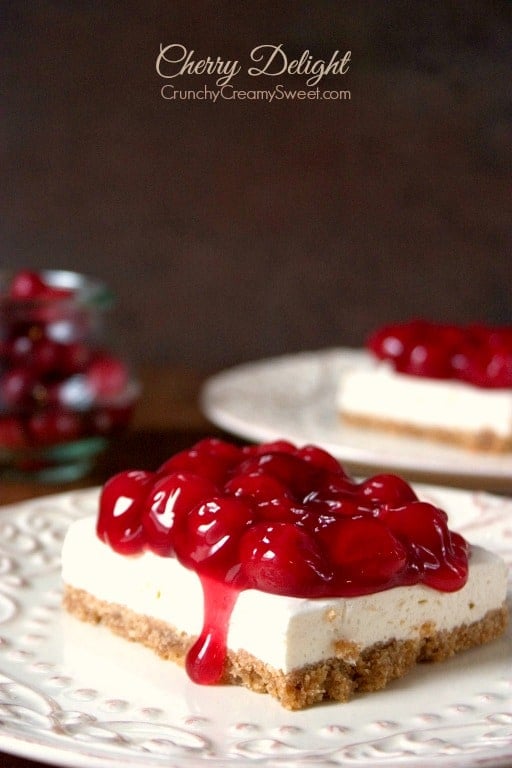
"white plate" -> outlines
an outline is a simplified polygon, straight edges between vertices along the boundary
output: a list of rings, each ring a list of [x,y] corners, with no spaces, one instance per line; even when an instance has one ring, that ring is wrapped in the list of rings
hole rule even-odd
[[[418,471],[439,479],[449,476],[470,480],[473,488],[476,481],[482,480],[487,489],[504,490],[512,487],[512,455],[488,454],[429,442],[425,440],[390,435],[377,431],[344,425],[335,410],[335,395],[341,371],[347,367],[361,362],[367,356],[363,350],[330,349],[320,351],[301,353],[244,364],[215,375],[205,382],[201,395],[201,406],[206,416],[219,427],[247,439],[261,441],[284,438],[296,443],[313,442],[327,449],[341,461],[371,468],[385,467],[399,471]]]
[[[176,768],[246,768],[253,766],[291,768],[303,765],[330,768],[338,766],[449,768],[512,765],[512,633],[487,646],[471,650],[439,665],[420,665],[411,675],[390,685],[385,691],[359,696],[350,703],[326,705],[295,713],[284,710],[272,699],[239,688],[195,686],[176,665],[161,660],[148,650],[62,614],[59,568],[61,541],[70,521],[96,509],[97,489],[49,497],[0,508],[0,750],[58,765],[97,768],[133,766]],[[501,552],[512,568],[512,500],[454,490],[422,487],[421,494],[449,510],[452,526],[466,533],[467,537]]]

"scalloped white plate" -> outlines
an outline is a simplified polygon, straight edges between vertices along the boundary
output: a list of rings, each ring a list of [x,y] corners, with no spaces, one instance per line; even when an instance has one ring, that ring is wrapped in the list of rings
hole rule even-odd
[[[292,714],[271,699],[236,687],[196,687],[181,669],[156,657],[148,650],[116,637],[104,629],[83,624],[61,611],[60,548],[69,521],[95,511],[98,490],[91,489],[0,507],[0,750],[62,766],[97,768],[120,768],[124,766],[179,768],[246,768],[253,766],[291,768],[303,765],[330,768],[340,766],[442,768],[469,768],[475,766],[510,766],[512,762],[512,633],[483,648],[474,649],[440,665],[423,665],[382,692],[364,695],[344,705],[331,704]],[[512,501],[481,493],[417,486],[424,498],[430,498],[449,512],[452,524],[469,538],[501,553],[512,568]]]
[[[340,348],[300,353],[243,364],[214,375],[206,381],[201,393],[201,405],[204,413],[213,423],[229,432],[250,440],[263,441],[284,438],[299,444],[313,442],[324,447],[342,461],[373,468],[382,466],[399,471],[414,471],[428,474],[440,480],[448,475],[470,480],[472,488],[477,480],[490,489],[497,490],[512,486],[512,455],[476,452],[419,439],[399,436],[343,424],[335,409],[335,395],[341,372],[345,368],[361,362],[367,355],[366,351]]]

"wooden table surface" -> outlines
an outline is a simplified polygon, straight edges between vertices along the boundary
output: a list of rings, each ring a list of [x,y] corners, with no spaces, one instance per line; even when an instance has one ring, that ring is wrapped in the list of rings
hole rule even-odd
[[[46,494],[57,493],[63,490],[88,487],[101,484],[113,473],[130,467],[152,469],[161,463],[173,453],[208,435],[223,435],[202,416],[198,406],[198,396],[202,380],[201,376],[185,370],[150,370],[142,371],[141,377],[144,389],[144,395],[138,407],[131,427],[127,434],[119,438],[116,443],[101,460],[91,475],[81,481],[64,486],[9,482],[0,480],[0,516],[1,506]],[[0,751],[0,768],[41,768],[49,763],[37,762]],[[456,477],[453,484],[457,484]]]

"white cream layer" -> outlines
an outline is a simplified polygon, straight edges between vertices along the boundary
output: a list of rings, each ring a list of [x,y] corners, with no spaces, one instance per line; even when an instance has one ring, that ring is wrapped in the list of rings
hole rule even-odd
[[[488,610],[501,606],[506,596],[506,566],[500,558],[481,548],[474,546],[468,582],[464,588],[454,593],[442,593],[424,586],[400,587],[363,597],[309,600],[272,595],[254,590],[243,591],[239,596],[231,618],[227,644],[231,650],[244,650],[284,673],[304,665],[336,656],[352,661],[354,651],[342,645],[346,643],[362,648],[394,638],[401,639],[420,636],[423,625],[427,622],[438,630],[447,629],[482,618]],[[203,595],[197,575],[179,564],[176,559],[159,557],[150,552],[133,556],[121,556],[99,540],[95,533],[95,517],[87,517],[72,524],[65,539],[62,555],[62,576],[65,583],[84,590],[102,600],[123,605],[138,613],[160,619],[193,636],[201,631],[203,613]]]
[[[337,407],[341,414],[348,414],[412,425],[423,428],[439,428],[473,434],[487,431],[505,438],[512,436],[512,390],[496,389],[484,389],[458,381],[426,379],[397,373],[388,363],[377,363],[370,361],[353,369],[349,369],[342,374],[337,393]]]

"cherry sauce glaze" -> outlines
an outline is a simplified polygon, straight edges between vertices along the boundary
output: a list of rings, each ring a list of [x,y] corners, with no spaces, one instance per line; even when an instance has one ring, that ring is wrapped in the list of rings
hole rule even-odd
[[[469,325],[465,326],[439,324],[423,320],[413,320],[407,322],[388,325],[376,330],[367,340],[367,348],[379,359],[389,361],[399,373],[438,379],[454,379],[483,388],[512,388],[512,326]]]
[[[240,590],[255,589],[274,594],[304,598],[349,597],[364,595],[403,585],[424,584],[441,591],[458,591],[467,580],[469,548],[462,536],[449,530],[446,513],[432,504],[419,500],[410,485],[394,474],[378,474],[360,482],[354,481],[331,454],[311,444],[298,448],[284,440],[242,447],[214,438],[207,438],[168,459],[157,471],[123,471],[108,480],[102,490],[96,529],[98,537],[121,555],[136,556],[148,549],[162,557],[176,557],[182,565],[197,572],[204,592],[204,622],[201,635],[187,656],[187,671],[192,679],[202,684],[218,682],[223,674],[229,618]]]

